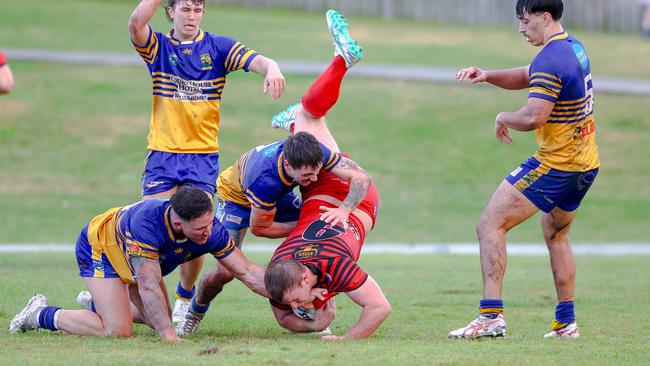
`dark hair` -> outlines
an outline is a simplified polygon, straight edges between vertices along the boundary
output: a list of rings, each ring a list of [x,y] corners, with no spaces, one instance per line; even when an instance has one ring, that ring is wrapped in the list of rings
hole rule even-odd
[[[298,286],[301,280],[301,275],[304,270],[304,266],[297,261],[292,259],[288,259],[270,263],[265,273],[264,280],[266,289],[269,293],[271,299],[282,304],[283,296],[285,291]]]
[[[187,186],[182,186],[170,197],[170,204],[175,213],[184,221],[190,221],[204,215],[209,212],[212,212],[212,201],[205,191],[195,187]]]
[[[552,17],[556,21],[562,18],[563,10],[563,0],[518,0],[516,6],[516,13],[518,18],[521,19],[523,18],[523,13],[534,14],[542,12],[548,12]]]
[[[173,22],[173,20],[170,16],[168,9],[169,7],[174,8],[178,2],[182,1],[183,2],[190,2],[196,6],[205,4],[205,0],[168,0],[166,5],[165,7],[165,11],[167,18],[169,22]]]
[[[305,132],[299,132],[288,137],[284,144],[283,156],[292,167],[298,169],[305,167],[313,168],[315,169],[322,163],[323,157],[323,152],[320,144],[312,134]]]

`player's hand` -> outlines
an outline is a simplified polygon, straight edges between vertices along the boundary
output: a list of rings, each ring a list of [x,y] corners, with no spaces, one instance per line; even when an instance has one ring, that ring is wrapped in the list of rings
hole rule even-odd
[[[163,342],[176,342],[181,341],[181,337],[180,339],[173,328],[172,327],[171,331],[167,331],[161,334],[161,338]]]
[[[315,322],[314,324],[317,329],[324,329],[331,324],[331,322],[335,319],[336,315],[336,303],[333,297],[332,299],[327,300],[325,304],[322,308],[316,310]]]
[[[321,338],[322,340],[335,341],[345,340],[346,339],[344,336],[328,335],[326,336],[322,336]]]
[[[497,139],[501,142],[507,144],[509,144],[513,141],[510,135],[510,133],[508,127],[506,126],[501,122],[500,123],[500,118],[501,114],[498,114],[495,123],[495,134]]]
[[[328,290],[327,289],[319,288],[312,288],[311,291],[311,296],[312,296],[316,299],[318,299],[324,301],[327,299],[323,296],[328,293]]]
[[[462,69],[458,71],[456,75],[456,79],[461,82],[470,82],[474,84],[487,81],[487,72],[477,67],[468,67]]]
[[[264,81],[264,95],[268,94],[272,98],[275,100],[279,99],[285,89],[286,81],[283,75],[280,70],[274,62],[272,65],[270,65]]]
[[[319,208],[322,213],[320,219],[324,221],[333,226],[340,225],[345,229],[347,229],[347,222],[350,211],[347,207],[342,207],[333,208],[325,206],[320,206]]]

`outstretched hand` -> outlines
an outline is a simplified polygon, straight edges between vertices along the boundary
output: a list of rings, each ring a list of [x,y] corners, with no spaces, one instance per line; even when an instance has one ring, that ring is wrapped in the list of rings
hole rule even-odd
[[[264,82],[264,94],[269,96],[275,100],[279,99],[283,92],[285,88],[286,82],[284,77],[279,68],[275,67],[270,67],[265,77]]]
[[[333,226],[340,225],[345,229],[347,229],[347,225],[348,217],[350,213],[349,209],[345,207],[338,207],[334,208],[325,206],[320,206],[319,208],[322,213],[320,219],[324,221]]]
[[[456,75],[456,79],[461,82],[470,82],[474,84],[487,81],[487,72],[477,67],[470,67],[464,68],[458,71]]]

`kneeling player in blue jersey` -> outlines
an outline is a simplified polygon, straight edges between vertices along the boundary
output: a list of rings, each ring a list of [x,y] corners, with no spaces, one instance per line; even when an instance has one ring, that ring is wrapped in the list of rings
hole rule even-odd
[[[13,333],[41,328],[65,331],[72,334],[86,336],[113,336],[128,337],[132,335],[134,322],[144,323],[155,329],[164,341],[178,340],[171,322],[171,308],[163,278],[179,265],[209,252],[236,277],[257,293],[266,296],[263,280],[264,269],[248,261],[229,238],[227,232],[214,216],[210,198],[200,189],[191,187],[182,187],[168,200],[145,200],[129,206],[113,208],[95,217],[82,230],[76,242],[76,256],[81,276],[92,297],[92,310],[67,310],[49,305],[48,300],[45,296],[38,294],[31,298],[26,307],[12,319],[9,331]]]

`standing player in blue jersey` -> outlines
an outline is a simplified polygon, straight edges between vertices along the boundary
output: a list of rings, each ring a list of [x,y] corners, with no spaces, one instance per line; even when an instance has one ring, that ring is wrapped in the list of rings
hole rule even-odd
[[[456,76],[458,80],[474,83],[487,82],[505,89],[529,89],[527,105],[518,111],[499,113],[496,118],[495,131],[498,140],[506,144],[513,142],[508,129],[536,132],[539,148],[536,154],[516,169],[501,183],[487,205],[477,224],[483,280],[483,298],[480,303],[480,315],[466,327],[449,332],[450,338],[475,338],[506,335],[506,324],[503,314],[502,287],[506,264],[505,233],[538,212],[543,211],[541,222],[544,237],[549,251],[558,301],[550,332],[544,336],[575,338],[579,336],[579,330],[575,320],[574,301],[576,266],[569,242],[569,231],[579,205],[598,174],[599,156],[596,144],[593,93],[589,59],[581,42],[565,32],[560,22],[563,11],[562,0],[518,0],[515,10],[519,19],[519,30],[533,46],[544,46],[529,66],[509,70],[485,71],[476,67],[461,69]]]
[[[134,46],[147,65],[152,79],[153,89],[153,105],[148,140],[146,164],[142,179],[142,198],[169,198],[180,185],[192,185],[200,188],[213,197],[215,190],[215,184],[219,171],[218,156],[218,135],[220,124],[220,101],[227,74],[239,70],[251,71],[264,76],[264,94],[269,93],[273,99],[279,98],[285,88],[285,80],[276,62],[259,54],[232,38],[208,33],[199,28],[204,12],[204,0],[168,0],[165,8],[168,18],[173,24],[173,29],[166,34],[153,31],[148,23],[163,0],[141,0],[129,19],[129,31]],[[184,313],[194,292],[194,284],[200,272],[203,260],[199,259],[182,266],[176,294],[177,299],[173,319],[178,322]]]
[[[47,297],[38,294],[31,298],[26,307],[12,319],[9,330],[13,333],[41,328],[53,330],[62,330],[72,334],[84,336],[111,336],[128,337],[132,335],[134,322],[144,323],[155,329],[164,341],[178,340],[171,322],[171,309],[163,276],[169,274],[180,264],[210,253],[232,273],[254,291],[267,297],[263,281],[264,269],[248,261],[229,238],[221,223],[214,217],[211,199],[200,189],[193,187],[181,187],[169,200],[158,199],[141,201],[129,206],[113,208],[95,217],[82,230],[76,242],[76,255],[80,274],[92,297],[92,304],[86,310],[67,310],[49,305]]]

